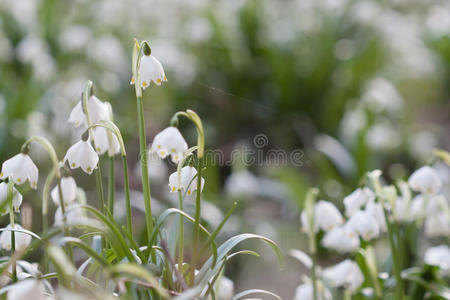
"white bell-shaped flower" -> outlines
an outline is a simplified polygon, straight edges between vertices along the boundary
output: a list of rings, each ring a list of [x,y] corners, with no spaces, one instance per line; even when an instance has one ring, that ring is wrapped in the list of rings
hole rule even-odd
[[[0,179],[4,179],[12,176],[14,182],[19,185],[23,183],[28,180],[30,185],[33,189],[37,188],[38,175],[39,173],[38,169],[34,163],[31,159],[28,154],[19,153],[2,163],[2,169],[0,175]]]
[[[223,300],[228,300],[232,298],[234,294],[234,284],[232,280],[224,276],[222,276],[218,284],[217,291],[217,295],[218,299]]]
[[[313,287],[312,283],[304,283],[306,284],[302,284],[297,287],[295,293],[294,300],[313,300],[314,298],[314,294]],[[317,282],[317,283],[320,287],[320,288],[317,295],[317,300],[331,300],[333,299],[331,294],[330,291]]]
[[[437,237],[441,236],[446,237],[450,236],[450,216],[447,211],[438,211],[433,214],[426,217],[424,226],[425,230],[425,235],[430,238]]]
[[[14,212],[18,212],[22,202],[23,198],[23,196],[19,193],[15,187],[13,187],[12,197],[12,204]],[[8,184],[4,182],[0,182],[0,203],[7,200]],[[2,215],[9,213],[10,209],[10,205],[6,205],[0,213]]]
[[[378,221],[370,214],[365,211],[360,210],[351,217],[347,222],[347,226],[353,231],[359,234],[363,238],[367,241],[379,236],[380,232],[380,227]]]
[[[403,198],[398,196],[395,202],[394,216],[396,220],[402,223],[406,223],[412,221],[413,217],[411,213],[411,203]]]
[[[97,165],[99,159],[98,155],[88,141],[80,140],[80,141],[71,146],[68,150],[64,158],[64,162],[68,161],[71,169],[75,169],[76,168],[81,167],[86,173],[91,174]]]
[[[310,224],[308,219],[308,215],[304,209],[301,213],[300,218],[302,230],[307,233],[310,234],[311,232]],[[314,222],[314,232],[316,232],[316,234],[319,230],[319,227],[317,222]]]
[[[141,57],[139,69],[138,71],[140,79],[140,83],[141,87],[145,90],[149,86],[152,80],[158,87],[163,81],[167,81],[163,67],[161,63],[154,56],[150,54],[151,55],[144,55]],[[135,84],[135,80],[134,77],[131,81],[131,84]]]
[[[14,232],[15,242],[15,249],[19,251],[24,250],[31,242],[31,236],[25,233],[16,231]],[[0,232],[0,246],[1,248],[9,251],[10,250],[12,245],[11,238],[11,231],[7,230]],[[23,229],[19,224],[15,224],[12,227],[10,223],[6,228],[7,229]]]
[[[66,219],[68,224],[79,224],[86,220],[86,216],[83,209],[81,209],[77,203],[71,203],[69,206],[65,207],[66,215]],[[63,221],[63,216],[61,208],[59,206],[55,212],[54,221],[54,225],[57,226],[61,226],[64,224]]]
[[[359,248],[360,244],[360,240],[357,234],[345,225],[343,225],[332,230],[325,234],[321,242],[324,247],[335,250],[340,253],[346,253],[355,251]]]
[[[381,232],[386,232],[387,228],[386,220],[385,217],[383,207],[380,203],[374,201],[370,201],[366,204],[365,211],[367,213],[377,220],[378,224],[380,228]]]
[[[22,280],[12,285],[8,292],[7,296],[7,300],[27,300],[31,299],[36,300],[46,300],[47,298],[46,292],[44,287],[42,283],[35,279],[28,279]]]
[[[92,130],[93,138],[96,150],[99,155],[104,154],[105,152],[110,150],[110,137],[111,139],[112,147],[111,145],[112,154],[118,154],[120,151],[120,145],[116,135],[107,129],[103,127],[97,127]]]
[[[170,192],[175,192],[180,189],[188,195],[193,194],[197,189],[197,171],[194,167],[186,166],[181,169],[180,179],[177,172],[172,173],[169,177],[169,184]],[[204,179],[201,177],[201,190],[203,190],[204,183]]]
[[[409,177],[408,182],[412,190],[420,192],[424,194],[434,194],[438,193],[442,186],[442,182],[436,170],[432,167],[428,166],[424,166],[417,170]]]
[[[424,260],[426,264],[431,265],[437,266],[442,269],[445,273],[449,273],[450,271],[450,247],[446,245],[439,245],[441,246],[432,247],[427,249],[425,253]]]
[[[165,129],[159,133],[155,136],[152,145],[151,150],[156,153],[163,159],[170,154],[172,162],[177,163],[184,158],[186,150],[188,149],[188,145],[178,129],[178,128],[172,126]]]
[[[97,123],[101,120],[109,120],[109,112],[108,108],[105,103],[99,100],[96,96],[92,95],[87,102],[87,108],[89,112],[90,120],[93,124]],[[84,129],[86,129],[88,125],[86,116],[83,110],[82,101],[79,101],[73,109],[70,114],[68,121],[69,123],[73,124],[75,128],[81,127]]]
[[[330,202],[325,201],[321,200],[316,203],[314,210],[314,231],[316,232],[320,229],[327,232],[339,226],[344,223],[344,219],[338,209]],[[301,221],[303,230],[309,232],[309,223],[307,219],[307,215],[304,210],[301,215]]]
[[[74,202],[77,196],[77,186],[75,180],[71,177],[62,177],[61,180],[61,190],[65,206],[69,205],[70,203]],[[51,192],[51,196],[53,201],[54,201],[55,205],[59,206],[60,204],[60,197],[58,186],[56,185]]]
[[[323,273],[324,281],[328,283],[330,287],[342,287],[349,290],[353,293],[361,286],[364,281],[364,276],[359,267],[356,263],[348,259],[347,259],[329,268],[324,269]]]
[[[363,206],[370,201],[374,201],[375,200],[375,196],[374,192],[370,189],[366,187],[362,188],[359,188],[354,191],[349,195],[344,198],[345,211],[347,216],[349,217],[356,213]]]
[[[315,223],[317,223],[318,227],[324,231],[329,231],[339,226],[344,223],[344,219],[338,209],[330,202],[325,201],[321,200],[322,201],[318,201],[315,207]]]

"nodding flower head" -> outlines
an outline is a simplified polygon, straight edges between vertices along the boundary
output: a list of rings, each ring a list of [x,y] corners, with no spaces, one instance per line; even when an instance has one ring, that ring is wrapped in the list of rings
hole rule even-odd
[[[37,300],[43,300],[48,299],[46,293],[45,289],[42,283],[35,279],[31,278],[27,278],[16,283],[12,285],[8,291],[7,300],[26,300],[30,299]]]
[[[186,166],[181,169],[180,179],[177,172],[172,173],[169,177],[169,184],[170,192],[175,192],[181,190],[188,195],[193,194],[197,189],[197,171],[194,167]],[[201,191],[204,185],[204,180],[205,179],[201,178]]]
[[[380,233],[380,225],[375,217],[365,211],[360,210],[356,213],[348,220],[347,225],[353,231],[359,234],[363,239],[367,241],[372,239],[378,237]]]
[[[91,123],[94,124],[102,120],[109,120],[110,116],[109,115],[109,110],[106,104],[98,99],[95,95],[91,95],[87,102],[87,107],[89,114]],[[73,109],[70,114],[68,121],[69,123],[73,124],[75,128],[81,127],[85,129],[88,125],[88,121],[85,113],[83,110],[82,101],[79,101]]]
[[[75,201],[77,196],[77,186],[75,180],[71,177],[63,177],[60,184],[61,186],[61,191],[63,198],[63,199],[65,206],[66,206]],[[51,197],[54,202],[58,207],[60,204],[60,195],[58,186],[55,186],[51,192]]]
[[[171,156],[171,160],[175,163],[177,163],[185,157],[185,153],[188,148],[188,146],[185,140],[177,128],[172,126],[165,129],[159,133],[155,136],[152,144],[151,151],[157,153],[159,157],[163,158],[163,159],[169,155]]]
[[[11,176],[14,182],[19,185],[23,183],[28,180],[32,188],[35,189],[37,188],[38,175],[39,173],[38,169],[31,159],[28,154],[20,153],[3,162],[1,173],[0,174],[0,179],[4,179]]]
[[[110,154],[118,154],[120,151],[120,145],[116,135],[107,129],[103,127],[97,127],[92,130],[93,135],[93,139],[95,144],[96,152],[101,155],[110,150],[110,137],[111,139],[111,147],[112,153]]]
[[[160,86],[162,82],[167,81],[163,67],[161,63],[149,52],[141,56],[138,72],[138,75],[140,79],[140,85],[144,90],[151,85],[149,84],[153,81],[156,85]],[[135,84],[135,78],[132,77],[131,84]]]
[[[360,208],[369,202],[375,200],[375,193],[370,189],[366,187],[362,188],[359,188],[354,191],[343,199],[344,202],[346,215],[350,217],[358,211],[360,210]]]
[[[344,219],[338,209],[330,202],[325,201],[321,200],[315,205],[314,210],[314,231],[316,232],[320,229],[327,232],[339,226],[344,223]],[[307,216],[305,211],[303,211],[301,216],[302,226],[305,231],[309,231],[309,224],[307,220]]]
[[[328,268],[324,269],[323,274],[324,280],[332,287],[343,287],[350,290],[351,292],[355,292],[362,284],[364,281],[364,276],[360,269],[356,263],[348,259],[342,261],[342,262]]]
[[[14,232],[15,242],[15,250],[20,251],[24,250],[31,242],[31,236],[25,233],[16,231]],[[11,231],[7,230],[1,232],[0,237],[0,246],[1,248],[9,251],[12,247],[11,236]],[[7,229],[24,229],[18,224],[14,224],[14,226],[9,225],[5,228]]]
[[[18,212],[20,208],[23,198],[23,196],[18,192],[16,188],[13,188],[12,200],[12,204],[14,212]],[[0,203],[2,203],[7,200],[8,184],[7,184],[3,182],[1,183],[0,184]],[[0,213],[0,214],[4,215],[9,213],[10,209],[10,205],[6,205]]]
[[[424,166],[414,172],[409,178],[408,183],[413,191],[417,191],[424,194],[435,194],[439,192],[442,186],[442,182],[436,170],[429,166]]]
[[[360,240],[357,234],[346,225],[343,225],[332,230],[326,233],[324,237],[321,242],[324,247],[335,250],[340,253],[354,252],[359,249],[360,244]]]
[[[68,150],[64,158],[64,162],[68,161],[70,168],[73,169],[81,167],[85,173],[91,174],[97,165],[99,159],[98,155],[88,141],[80,140],[80,141],[71,146]]]

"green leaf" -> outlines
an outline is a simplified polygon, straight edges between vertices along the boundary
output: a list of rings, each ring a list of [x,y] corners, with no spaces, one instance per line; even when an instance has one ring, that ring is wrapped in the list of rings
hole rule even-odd
[[[251,289],[239,293],[232,297],[230,300],[237,300],[244,297],[248,295],[257,294],[261,294],[273,296],[275,298],[279,300],[282,300],[282,298],[272,292],[260,289]]]

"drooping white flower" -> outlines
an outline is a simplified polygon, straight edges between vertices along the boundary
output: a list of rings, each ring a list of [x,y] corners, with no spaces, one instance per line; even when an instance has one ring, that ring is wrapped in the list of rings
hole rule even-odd
[[[2,169],[0,175],[0,179],[4,179],[12,176],[15,183],[19,185],[23,183],[28,180],[32,188],[35,189],[37,188],[38,175],[39,173],[38,169],[34,163],[31,159],[28,154],[19,153],[2,163]]]
[[[64,162],[68,161],[71,169],[75,169],[76,168],[81,167],[86,173],[91,174],[97,165],[99,159],[98,155],[88,141],[80,140],[80,141],[71,146],[68,150],[64,158]]]
[[[367,213],[376,219],[380,228],[381,232],[386,232],[387,228],[386,220],[385,217],[383,207],[380,203],[374,201],[370,201],[366,204],[365,211]]]
[[[432,247],[427,249],[425,253],[424,260],[426,264],[440,267],[445,273],[450,272],[450,247],[446,245],[439,245],[441,246]]]
[[[140,79],[140,86],[145,90],[149,86],[152,80],[158,87],[163,81],[167,81],[162,64],[152,55],[144,55],[141,57],[139,69],[138,71]],[[135,79],[132,77],[131,84],[135,84]]]
[[[347,226],[353,231],[359,234],[363,238],[367,241],[379,236],[380,231],[380,227],[378,221],[370,214],[365,211],[359,211],[353,215],[347,222]]]
[[[218,284],[217,291],[217,295],[218,299],[223,300],[228,300],[232,298],[234,294],[234,284],[232,280],[224,276],[222,276]]]
[[[46,300],[47,298],[45,289],[42,283],[35,279],[26,279],[16,283],[12,285],[8,292],[7,296],[7,300],[27,300],[31,299],[36,300]]]
[[[366,187],[362,188],[359,188],[354,191],[349,195],[344,198],[345,211],[347,216],[349,217],[356,213],[363,206],[370,201],[374,201],[375,200],[375,196],[374,192],[370,189]]]
[[[417,170],[412,174],[408,180],[408,184],[409,184],[412,190],[420,192],[424,194],[434,194],[438,193],[442,186],[442,182],[436,170],[432,167],[428,166],[424,166]]]
[[[82,223],[86,218],[84,212],[80,207],[79,209],[79,204],[75,203],[71,203],[69,206],[65,207],[66,215],[66,219],[68,224],[73,224]],[[54,225],[57,226],[61,226],[64,224],[63,221],[63,217],[61,207],[58,207],[56,211],[55,212],[54,221]]]
[[[69,205],[71,203],[76,200],[77,194],[77,186],[75,180],[71,177],[62,177],[61,180],[61,190],[65,206]],[[56,185],[51,192],[51,196],[53,201],[54,201],[55,205],[59,206],[60,204],[59,190],[57,185]]]
[[[116,135],[107,129],[103,127],[97,127],[92,130],[93,138],[96,150],[99,155],[104,154],[105,152],[110,150],[110,138],[112,144],[111,151],[112,149],[112,154],[118,154],[120,151],[120,145]]]
[[[323,273],[324,281],[328,282],[331,287],[343,287],[350,290],[350,291],[355,292],[361,285],[364,281],[364,276],[360,269],[356,263],[348,259],[347,259],[329,268],[324,269]]]
[[[316,204],[314,208],[314,231],[316,232],[320,229],[327,232],[339,226],[344,223],[344,219],[338,209],[330,202],[319,200]],[[304,231],[309,231],[309,223],[307,219],[307,215],[304,210],[301,215],[301,220],[302,226]]]
[[[91,123],[94,124],[102,120],[109,120],[109,112],[108,108],[105,103],[99,100],[96,96],[92,95],[87,102],[87,107]],[[75,128],[81,127],[86,129],[88,125],[87,119],[82,106],[82,101],[79,101],[76,105],[71,112],[69,117],[68,122],[74,125]]]
[[[226,180],[225,184],[225,188],[226,193],[232,196],[237,197],[242,196],[247,197],[255,195],[260,187],[258,177],[246,170],[240,170],[232,173]]]
[[[438,211],[433,214],[426,217],[424,226],[425,228],[425,234],[427,237],[450,236],[450,216],[448,211]]]
[[[186,150],[188,149],[188,145],[178,129],[178,128],[172,126],[163,130],[155,136],[152,144],[151,151],[156,153],[163,159],[170,154],[172,162],[177,163],[184,158]]]
[[[176,192],[179,188],[188,195],[193,194],[197,189],[197,171],[194,167],[188,166],[184,166],[181,170],[180,182],[178,176],[178,172],[172,173],[169,177],[169,184],[170,192]],[[205,179],[201,178],[201,191],[204,185],[204,180]]]
[[[313,300],[314,298],[313,285],[310,283],[304,283],[306,284],[302,284],[297,287],[295,293],[294,300]],[[317,295],[317,300],[331,300],[333,299],[331,294],[329,290],[320,285],[320,288]],[[318,281],[317,284],[319,285]]]
[[[13,187],[12,197],[12,201],[13,211],[18,212],[22,202],[23,198],[23,196],[19,193],[15,187]],[[7,200],[8,184],[4,182],[0,182],[0,203]],[[6,205],[0,213],[3,215],[7,214],[10,210],[10,206]]]
[[[344,253],[356,251],[360,245],[360,241],[358,235],[344,224],[343,226],[338,227],[325,234],[321,242],[324,247],[335,250],[340,253]]]
[[[420,194],[414,197],[411,203],[410,208],[411,219],[415,220],[418,219],[424,218],[428,216],[432,216],[439,211],[446,210],[448,205],[446,199],[443,195],[439,194],[435,195],[428,195]]]
[[[344,219],[338,209],[330,202],[325,201],[321,200],[322,201],[318,201],[315,207],[315,223],[324,231],[329,231],[335,228],[344,223]]]
[[[14,232],[15,240],[15,249],[19,251],[24,250],[31,242],[31,236],[25,233],[16,231]],[[0,232],[0,246],[2,249],[11,250],[11,231],[7,230]],[[7,229],[24,229],[18,224],[14,224],[13,228],[10,223],[6,228]]]

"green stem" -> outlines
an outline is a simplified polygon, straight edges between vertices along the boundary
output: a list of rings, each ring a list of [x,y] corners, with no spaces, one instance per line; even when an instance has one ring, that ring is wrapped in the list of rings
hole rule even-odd
[[[95,168],[96,184],[98,199],[98,209],[104,213],[104,205],[103,188],[101,171],[99,163],[96,169]]]
[[[137,101],[138,121],[139,131],[140,151],[142,187],[144,197],[145,211],[146,222],[147,234],[148,241],[150,241],[152,236],[153,228],[152,212],[150,190],[150,185],[148,172],[147,157],[147,146],[145,130],[145,123],[143,107],[143,102],[142,97],[137,96]],[[150,248],[154,245],[148,245]]]
[[[178,260],[178,271],[179,269],[181,273],[183,269],[183,267],[182,269],[184,258],[184,219],[182,215],[180,215],[179,218],[179,239]],[[183,200],[182,193],[181,189],[178,190],[179,200],[179,208],[182,212],[183,210]]]
[[[108,208],[112,216],[114,217],[114,212],[115,192],[115,167],[114,156],[110,156],[108,157],[109,161],[109,168],[108,189]]]
[[[13,197],[13,193],[14,183],[11,177],[10,177],[8,181],[7,194],[7,199],[9,207],[9,212],[11,228],[14,229],[14,216]],[[12,278],[13,282],[17,282],[17,272],[16,267],[17,269],[15,258],[12,262]],[[15,232],[12,230],[11,233],[11,257],[13,257],[15,252]]]
[[[344,300],[351,300],[352,298],[352,294],[351,290],[347,289],[345,289],[344,292]]]
[[[387,226],[387,228],[393,263],[393,269],[396,282],[396,299],[398,300],[402,300],[403,298],[403,282],[401,276],[401,270],[399,262],[399,258],[397,248],[395,244],[394,235],[394,229],[391,222],[390,221],[388,216],[388,212],[384,208],[384,214]]]
[[[193,285],[195,278],[195,270],[199,254],[198,251],[198,243],[200,226],[201,210],[201,201],[200,197],[201,193],[201,182],[202,176],[201,178],[202,168],[202,159],[198,157],[197,176],[197,184],[196,197],[195,218],[193,244],[192,264],[190,267],[191,271],[190,278],[192,280],[191,284]]]
[[[125,198],[126,206],[126,215],[127,227],[128,231],[131,237],[132,235],[132,214],[130,197],[129,178],[128,170],[127,159],[126,155],[123,155],[122,158],[123,169],[124,177]]]
[[[312,255],[312,261],[311,276],[313,288],[313,298],[314,300],[318,300],[320,298],[318,298],[317,279],[316,269],[317,263],[317,258],[316,251],[315,251],[311,253]],[[315,236],[311,236],[310,238],[314,238],[315,240]]]

